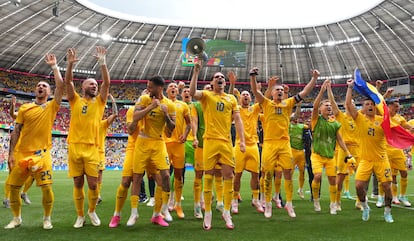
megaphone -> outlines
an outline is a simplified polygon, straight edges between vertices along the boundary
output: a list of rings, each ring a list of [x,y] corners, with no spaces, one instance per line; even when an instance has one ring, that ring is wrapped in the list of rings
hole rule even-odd
[[[206,47],[205,41],[203,39],[199,38],[192,38],[187,42],[186,47],[186,51],[192,55],[194,55],[200,58],[202,58],[203,61],[207,61],[208,60],[208,56],[207,55],[204,51]]]

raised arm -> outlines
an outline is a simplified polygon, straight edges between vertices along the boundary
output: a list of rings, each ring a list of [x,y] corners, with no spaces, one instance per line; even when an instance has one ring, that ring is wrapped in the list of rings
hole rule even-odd
[[[195,105],[191,111],[191,127],[193,135],[193,141],[192,146],[195,148],[197,148],[199,143],[198,136],[197,138],[198,126],[198,115],[196,110],[194,109],[196,108]]]
[[[320,75],[319,71],[315,69],[311,71],[312,75],[312,77],[310,81],[299,94],[300,98],[303,99],[312,91],[315,85],[317,80]]]
[[[384,94],[383,97],[384,99],[389,98],[390,98],[394,90],[393,88],[388,88]]]
[[[335,100],[335,99],[332,89],[330,80],[329,83],[327,85],[327,92],[328,98],[331,104],[333,113],[336,117],[340,111],[340,110]]]
[[[97,46],[96,49],[96,53],[94,56],[98,61],[98,62],[101,67],[101,71],[103,82],[101,86],[100,93],[101,100],[105,103],[107,99],[109,94],[110,81],[110,77],[109,72],[106,65],[106,50],[105,48],[101,46]]]
[[[79,61],[76,56],[76,52],[74,48],[69,48],[67,52],[67,61],[68,63],[65,76],[65,81],[67,96],[68,101],[72,100],[74,98],[75,94],[75,88],[73,82],[73,67],[75,64],[75,63]]]
[[[58,67],[56,58],[54,54],[46,54],[45,59],[46,63],[51,66],[54,75],[55,85],[56,87],[54,91],[54,99],[56,102],[56,103],[60,105],[62,98],[64,90],[64,84],[63,79],[60,72]]]
[[[9,110],[9,113],[12,118],[15,119],[17,118],[17,112],[15,111],[16,101],[16,97],[15,95],[11,95],[11,102]]]
[[[346,98],[345,103],[347,110],[354,120],[357,116],[358,112],[356,108],[352,103],[352,90],[354,86],[354,80],[350,79],[348,80],[347,81],[347,87]]]
[[[312,114],[311,118],[311,122],[312,128],[313,130],[314,125],[315,124],[319,116],[319,106],[322,99],[323,95],[326,90],[327,86],[327,84],[329,80],[325,80],[321,87],[319,92],[317,96],[314,101],[313,106]]]
[[[234,92],[235,85],[237,78],[237,77],[233,71],[229,71],[227,74],[228,79],[230,84],[228,92],[228,94],[233,94]]]
[[[268,83],[268,87],[265,92],[264,95],[265,97],[270,99],[271,97],[271,92],[273,88],[277,83],[280,78],[279,76],[271,76],[273,77],[269,78]]]
[[[265,98],[265,97],[262,93],[258,91],[256,79],[257,74],[258,76],[258,71],[259,71],[257,67],[255,67],[251,69],[249,73],[250,77],[250,80],[251,90],[255,97],[256,102],[260,104],[262,104]]]
[[[199,100],[202,98],[202,91],[197,90],[197,84],[199,73],[201,69],[202,65],[202,60],[199,59],[195,62],[193,72],[190,84],[190,94],[194,99]]]
[[[294,117],[297,118],[301,117],[300,116],[301,110],[301,103],[303,102],[299,102],[297,103],[296,104],[296,108],[294,113]]]
[[[118,116],[118,110],[116,102],[114,98],[110,93],[109,96],[110,100],[111,98],[112,108],[112,114],[107,118],[108,124],[109,125],[111,125],[115,120]]]

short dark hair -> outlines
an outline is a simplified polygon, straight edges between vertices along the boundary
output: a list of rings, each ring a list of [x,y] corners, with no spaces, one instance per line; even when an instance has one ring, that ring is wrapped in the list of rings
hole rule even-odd
[[[156,75],[154,76],[148,80],[152,82],[154,82],[152,83],[156,86],[160,86],[163,87],[165,85],[165,81],[164,78],[158,75]]]
[[[361,99],[361,103],[362,103],[366,101],[370,101],[374,102],[375,105],[375,102],[372,98],[365,96]]]
[[[386,100],[386,104],[389,105],[396,103],[399,103],[399,99],[397,98],[391,98]]]

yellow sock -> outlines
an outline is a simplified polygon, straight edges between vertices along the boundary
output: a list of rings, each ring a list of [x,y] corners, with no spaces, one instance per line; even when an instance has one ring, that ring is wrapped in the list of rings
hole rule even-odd
[[[10,199],[10,189],[11,189],[9,184],[7,184],[7,179],[4,186],[4,191],[5,195],[4,195],[6,199]]]
[[[330,201],[332,203],[336,202],[337,196],[337,185],[335,184],[333,185],[329,185]]]
[[[275,189],[275,193],[280,193],[281,189],[281,185],[282,181],[281,178],[275,178],[274,181]]]
[[[171,193],[170,192],[162,191],[162,205],[161,207],[164,208],[168,208],[168,204],[170,197]],[[162,190],[162,188],[160,189]]]
[[[153,209],[155,213],[160,213],[163,203],[163,194],[162,187],[157,185],[155,189],[154,197],[155,203],[154,207]],[[168,205],[168,200],[167,203]]]
[[[204,181],[203,186],[204,192],[205,210],[207,212],[211,212],[212,193],[213,177],[213,175],[209,174],[205,174],[204,177]]]
[[[44,217],[50,217],[51,215],[54,202],[54,193],[52,189],[51,185],[45,185],[43,186],[42,187],[42,194],[43,192],[42,202],[44,210]]]
[[[311,187],[312,185],[312,191],[313,199],[315,200],[319,199],[319,193],[320,187],[320,183],[316,183],[315,181],[312,181]]]
[[[99,197],[101,193],[102,183],[98,182],[97,185],[98,197]]]
[[[218,177],[213,178],[215,179],[215,184],[216,196],[217,202],[223,202],[223,179],[222,177],[216,178]]]
[[[346,175],[343,183],[344,191],[348,191],[349,193],[349,183],[350,179],[349,175]]]
[[[286,201],[288,202],[292,202],[293,198],[293,185],[292,180],[286,180],[285,178],[284,185],[284,186],[286,194]]]
[[[266,202],[271,202],[272,196],[272,184],[273,172],[266,172],[265,175],[264,180],[264,184],[265,190],[264,190]]]
[[[26,193],[27,193],[27,192],[32,185],[34,181],[34,178],[31,176],[29,176],[26,180],[24,184],[23,191],[21,192]]]
[[[10,207],[12,211],[13,215],[13,217],[20,217],[21,215],[21,207],[22,203],[20,195],[20,191],[21,187],[15,186],[10,186]]]
[[[139,200],[139,196],[137,195],[131,195],[130,197],[131,209],[135,209],[133,208],[137,209],[138,207]]]
[[[340,192],[337,188],[336,197],[336,202],[339,203],[341,202],[341,190]]]
[[[94,189],[96,190],[88,189],[88,210],[89,212],[93,212],[95,211],[98,198],[99,194],[98,188]]]
[[[182,178],[181,180],[179,179],[175,179],[174,182],[174,188],[175,202],[177,203],[181,203],[181,199],[183,187]]]
[[[385,194],[382,186],[381,182],[378,182],[378,194],[383,197],[384,197]]]
[[[223,186],[224,196],[224,210],[228,210],[229,212],[231,205],[231,201],[233,197],[233,179],[225,179],[224,182]]]
[[[74,187],[73,192],[73,201],[74,199],[75,206],[78,216],[84,216],[84,200],[85,196],[84,189],[82,188],[78,188]]]
[[[401,177],[400,182],[401,187],[400,188],[400,194],[401,196],[405,196],[406,194],[406,192],[408,184],[408,179],[406,176],[405,178]]]
[[[121,211],[123,207],[127,197],[128,193],[128,188],[126,188],[121,184],[120,184],[117,190],[116,196],[115,213],[119,214]]]
[[[193,186],[194,198],[194,203],[200,203],[201,197],[201,180],[200,178],[196,178],[195,177]]]

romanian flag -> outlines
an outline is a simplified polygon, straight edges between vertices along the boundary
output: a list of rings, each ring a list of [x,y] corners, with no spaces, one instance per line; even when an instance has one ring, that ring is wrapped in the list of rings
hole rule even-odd
[[[414,145],[414,136],[400,125],[391,127],[390,122],[390,117],[386,103],[383,97],[374,86],[366,82],[362,77],[359,69],[355,69],[354,76],[355,83],[354,84],[354,89],[362,95],[371,98],[377,106],[377,109],[384,118],[381,125],[384,131],[384,134],[389,145],[397,148],[404,149]]]

